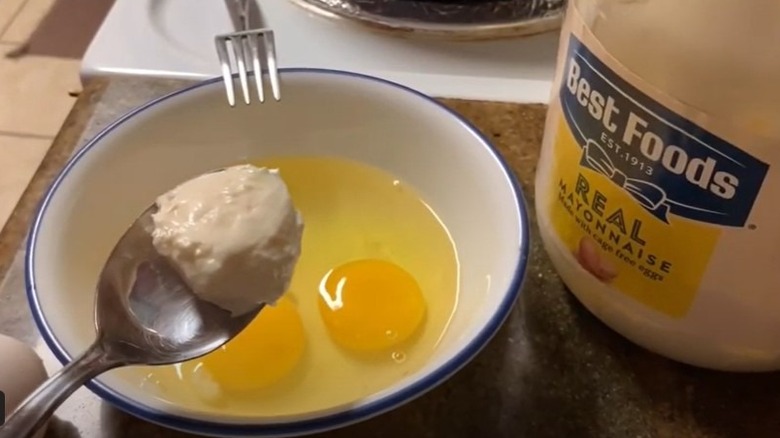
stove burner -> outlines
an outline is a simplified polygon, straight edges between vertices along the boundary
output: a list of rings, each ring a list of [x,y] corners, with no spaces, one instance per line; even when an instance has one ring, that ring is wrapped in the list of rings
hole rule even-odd
[[[344,19],[356,22],[377,30],[387,31],[404,36],[434,38],[456,40],[476,40],[505,38],[530,35],[554,30],[560,27],[567,0],[348,0],[290,0],[309,10],[328,17]]]

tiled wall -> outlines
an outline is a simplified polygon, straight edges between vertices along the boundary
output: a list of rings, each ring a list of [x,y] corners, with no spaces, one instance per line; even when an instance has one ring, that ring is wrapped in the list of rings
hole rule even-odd
[[[81,88],[78,76],[79,60],[24,55],[12,58],[5,56],[17,49],[24,43],[53,4],[55,0],[0,0],[0,228],[4,225],[76,99],[68,94]]]

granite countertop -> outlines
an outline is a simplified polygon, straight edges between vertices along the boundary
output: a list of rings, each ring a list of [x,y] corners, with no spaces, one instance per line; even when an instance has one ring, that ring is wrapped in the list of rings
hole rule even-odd
[[[672,362],[635,346],[607,328],[586,311],[564,287],[541,247],[533,209],[533,184],[545,113],[545,106],[445,100],[447,104],[468,118],[493,140],[521,180],[531,210],[533,254],[520,299],[505,324],[488,346],[466,367],[442,385],[414,401],[391,412],[350,427],[320,435],[324,437],[425,437],[474,436],[622,438],[627,437],[780,437],[780,373],[756,374],[729,374],[698,369]],[[24,239],[32,213],[42,193],[71,153],[113,119],[140,103],[182,86],[182,82],[125,78],[89,82],[0,237],[0,275],[5,276],[0,292],[0,332],[18,337],[36,348],[50,373],[60,367],[38,336],[25,301],[20,244]],[[48,433],[48,437],[182,437],[187,436],[138,420],[117,410],[82,388],[57,411],[57,417]]]

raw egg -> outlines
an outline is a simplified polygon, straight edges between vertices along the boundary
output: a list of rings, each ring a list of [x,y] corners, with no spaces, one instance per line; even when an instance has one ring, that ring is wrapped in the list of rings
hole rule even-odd
[[[362,400],[397,383],[425,366],[445,335],[451,317],[457,306],[459,267],[455,247],[443,222],[414,188],[390,173],[362,163],[334,157],[294,156],[252,161],[256,166],[277,168],[304,222],[302,250],[288,291],[276,307],[267,307],[249,327],[221,349],[195,361],[176,367],[148,367],[126,371],[140,373],[145,390],[153,391],[160,400],[209,412],[270,417],[304,414]]]
[[[319,288],[320,299],[319,306],[320,313],[330,334],[337,343],[346,348],[359,351],[379,351],[388,349],[404,342],[416,332],[424,319],[426,306],[421,289],[414,277],[397,265],[388,261],[373,259],[363,259],[344,264],[330,271],[324,276]]]
[[[293,371],[302,358],[305,348],[305,334],[301,318],[294,302],[285,295],[273,306],[266,306],[258,315],[253,322],[233,339],[215,351],[198,360],[187,363],[182,371],[198,376],[207,375],[209,380],[219,386],[222,391],[235,392],[244,392],[266,388],[281,380]]]

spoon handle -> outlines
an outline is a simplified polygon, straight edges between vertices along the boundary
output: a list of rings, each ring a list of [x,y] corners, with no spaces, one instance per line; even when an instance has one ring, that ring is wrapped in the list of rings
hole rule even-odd
[[[65,366],[45,382],[21,403],[17,409],[10,415],[4,425],[0,427],[0,438],[29,438],[45,425],[57,407],[82,385],[103,372],[118,366],[118,362],[110,359],[100,344],[97,342],[91,346],[80,356]]]

